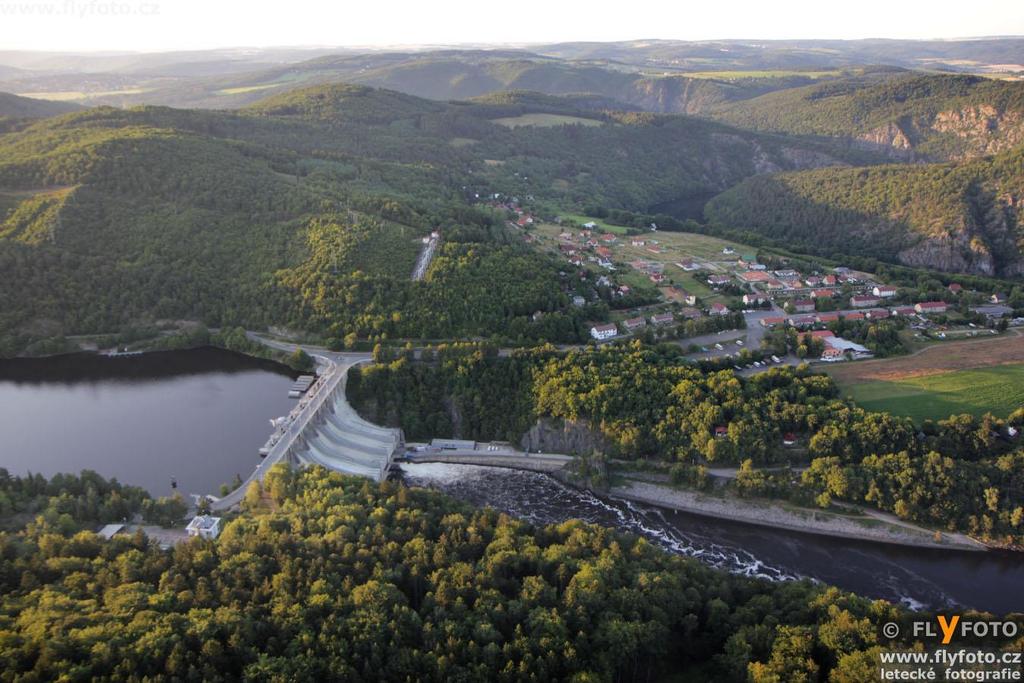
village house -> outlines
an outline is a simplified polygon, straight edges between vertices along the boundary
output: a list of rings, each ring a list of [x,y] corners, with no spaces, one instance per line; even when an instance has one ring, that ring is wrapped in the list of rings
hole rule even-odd
[[[627,332],[634,332],[643,328],[646,326],[646,320],[642,317],[634,317],[636,318],[627,319],[622,322]]]
[[[199,537],[207,539],[214,539],[220,534],[221,518],[205,515],[198,515],[191,520],[186,527],[187,534],[191,537]]]
[[[710,275],[707,280],[709,284],[716,287],[721,285],[728,284],[731,280],[730,276],[724,275]]]
[[[844,360],[845,358],[844,352],[840,349],[831,347],[826,347],[821,355],[820,360],[824,362],[835,362]]]
[[[866,312],[867,317],[874,320],[884,319],[890,317],[890,312],[886,309],[871,309]]]
[[[814,289],[810,294],[811,298],[831,298],[833,295],[833,290],[825,289]]]
[[[792,307],[795,312],[801,313],[805,313],[814,311],[815,307],[814,301],[811,299],[797,299],[792,302]]]
[[[595,249],[595,253],[599,256],[606,259],[610,258],[613,254],[612,250],[606,247],[600,246]]]
[[[789,325],[795,328],[807,328],[812,326],[817,323],[817,317],[812,315],[803,315],[801,316],[794,316],[789,318],[788,321]]]
[[[614,323],[611,323],[603,325],[593,326],[590,331],[591,337],[596,340],[601,341],[613,338],[618,334],[618,329]]]
[[[857,308],[861,308],[877,306],[880,302],[879,297],[872,295],[855,295],[851,297],[850,303],[851,307]]]
[[[667,312],[651,316],[651,323],[657,326],[663,326],[671,324],[674,322],[674,316],[671,312]]]
[[[674,263],[675,265],[685,271],[691,271],[698,270],[699,266],[695,262],[691,260],[685,260]]]
[[[646,241],[642,239],[632,239],[631,242],[631,246],[638,247],[643,247],[646,245]]]
[[[773,271],[775,276],[781,279],[791,279],[800,277],[800,273],[793,269],[781,269]]]
[[[948,286],[948,290],[953,293],[960,293],[964,287],[958,283],[952,283]]]
[[[821,313],[817,315],[817,319],[819,323],[825,324],[838,321],[840,317],[838,313],[834,312],[828,313]]]
[[[772,328],[779,324],[783,324],[787,321],[786,317],[775,316],[773,317],[766,317],[761,319],[760,322],[761,325],[766,328]]]
[[[785,289],[785,285],[782,281],[775,279],[769,279],[764,285],[764,289],[768,291],[780,291]]]
[[[811,337],[815,339],[825,339],[835,337],[834,333],[830,330],[817,330],[806,333]]]
[[[822,280],[819,276],[810,276],[804,279],[804,283],[809,287],[816,287],[821,284]]]
[[[891,309],[891,313],[895,316],[902,316],[907,317],[915,315],[917,312],[915,306],[902,306]]]
[[[729,314],[729,309],[725,305],[715,302],[709,309],[709,314],[721,316]]]
[[[918,314],[941,314],[946,312],[948,308],[946,302],[936,301],[924,302],[916,304],[914,308]]]
[[[865,319],[865,314],[861,312],[851,312],[843,316],[846,321],[859,321]]]
[[[679,316],[691,320],[698,319],[702,317],[702,313],[698,309],[690,307],[685,307],[679,310]]]
[[[839,284],[837,276],[831,275],[827,275],[822,279],[822,284],[828,287],[834,287]]]
[[[601,241],[607,244],[612,244],[616,242],[618,238],[613,234],[608,233],[600,235],[600,239]]]
[[[680,299],[682,301],[689,306],[695,306],[697,302],[697,296],[684,290],[679,290],[677,295]]]
[[[889,298],[895,296],[897,292],[897,287],[886,285],[877,285],[872,291],[875,296],[881,298]]]
[[[758,294],[743,294],[742,300],[745,305],[758,305],[763,303],[768,300],[765,296]]]
[[[665,279],[664,273],[657,272],[649,275],[649,278],[653,283],[658,284],[662,283]]]
[[[1004,293],[997,292],[990,295],[990,302],[993,304],[1003,304],[1007,301],[1007,297]]]

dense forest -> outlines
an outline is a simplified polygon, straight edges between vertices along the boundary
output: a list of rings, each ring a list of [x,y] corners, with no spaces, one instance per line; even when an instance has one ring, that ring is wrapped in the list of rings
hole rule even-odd
[[[4,680],[179,680],[518,681],[525,680],[646,681],[685,671],[697,681],[865,681],[874,673],[880,623],[908,617],[886,602],[872,602],[808,582],[771,583],[710,569],[696,561],[668,555],[644,541],[576,521],[539,528],[488,510],[475,510],[436,493],[386,483],[378,486],[316,468],[296,474],[279,464],[268,476],[263,496],[254,497],[246,513],[227,524],[217,541],[194,540],[163,551],[141,534],[116,536],[107,541],[87,530],[62,529],[41,516],[21,531],[0,533],[0,643]]]
[[[884,69],[868,70],[861,75],[777,91],[732,103],[715,110],[712,115],[718,120],[744,128],[799,135],[830,137],[847,140],[854,146],[883,150],[895,157],[940,160],[975,157],[1007,150],[1024,143],[1024,83],[975,76],[895,71]]]
[[[787,432],[804,442],[810,471],[797,486],[773,481],[751,482],[747,494],[790,498],[802,503],[827,505],[834,499],[868,504],[918,522],[945,529],[963,531],[1001,543],[1024,543],[1024,451],[1006,427],[1024,428],[1024,408],[1006,419],[959,415],[917,426],[909,419],[868,412],[840,396],[830,377],[812,372],[807,366],[777,368],[749,377],[738,376],[731,370],[703,370],[681,361],[678,345],[651,347],[635,343],[560,353],[551,346],[500,357],[491,348],[470,344],[441,347],[418,363],[405,357],[354,372],[347,391],[356,406],[371,419],[402,427],[409,439],[456,436],[480,440],[503,439],[518,442],[538,420],[559,432],[567,428],[590,434],[590,441],[607,456],[631,460],[651,458],[684,467],[789,464],[799,455],[782,443]]]
[[[634,114],[601,115],[604,125],[506,128],[490,119],[532,111],[558,111],[559,102],[522,96],[479,103],[442,104],[390,91],[339,85],[289,92],[232,113],[147,107],[125,110],[98,108],[44,120],[0,136],[0,267],[8,276],[0,284],[0,353],[13,354],[48,336],[118,331],[121,326],[161,320],[195,319],[211,327],[284,325],[330,335],[427,337],[486,336],[511,330],[510,339],[580,340],[556,266],[535,254],[505,227],[506,214],[470,205],[476,197],[497,190],[569,205],[588,200],[629,208],[669,199],[680,193],[718,191],[763,168],[790,169],[830,162],[821,151],[792,149],[788,143],[702,121]],[[415,283],[410,278],[422,236],[439,229],[446,243],[425,279]],[[539,329],[527,316],[561,310],[566,314],[555,330]],[[562,113],[580,112],[571,99],[560,104]]]
[[[713,224],[745,229],[771,238],[790,249],[826,255],[841,254],[865,255],[913,266],[984,275],[1018,276],[1024,272],[1024,256],[1021,251],[1022,227],[1017,200],[1024,185],[1024,151],[1019,149],[965,164],[892,165],[854,168],[838,168],[760,176],[748,180],[710,200],[704,212]]]

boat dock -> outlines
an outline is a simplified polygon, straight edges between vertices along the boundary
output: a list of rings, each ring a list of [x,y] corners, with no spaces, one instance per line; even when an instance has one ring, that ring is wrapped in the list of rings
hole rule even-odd
[[[317,378],[315,375],[302,375],[293,383],[288,393],[288,398],[300,398],[313,384]]]

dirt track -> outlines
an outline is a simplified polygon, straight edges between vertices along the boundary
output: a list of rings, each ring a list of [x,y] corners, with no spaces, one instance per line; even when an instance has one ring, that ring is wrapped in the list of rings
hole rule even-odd
[[[969,369],[1024,362],[1024,339],[1019,330],[1011,330],[1005,335],[993,338],[941,343],[924,348],[909,356],[857,362],[828,368],[828,373],[838,382],[850,384],[867,381],[882,380],[890,381],[937,374],[957,370]]]

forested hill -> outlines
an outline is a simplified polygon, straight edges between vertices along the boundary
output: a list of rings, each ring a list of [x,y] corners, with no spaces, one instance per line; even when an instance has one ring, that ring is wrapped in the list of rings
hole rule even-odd
[[[695,681],[869,681],[881,647],[909,647],[910,642],[880,642],[879,624],[911,617],[888,603],[874,602],[806,581],[774,583],[716,571],[693,560],[670,556],[641,539],[575,521],[544,527],[519,522],[492,510],[475,510],[436,493],[389,483],[377,486],[316,468],[299,473],[276,467],[266,477],[266,490],[246,497],[247,512],[229,523],[216,541],[194,539],[166,552],[140,534],[104,540],[89,529],[78,530],[77,511],[125,507],[115,494],[93,488],[85,495],[56,497],[24,531],[0,534],[0,651],[6,677],[19,680],[390,681],[653,681],[683,674]],[[4,502],[22,504],[40,484],[3,473]]]
[[[705,208],[708,219],[721,225],[749,229],[793,248],[819,254],[866,254],[890,261],[951,271],[1016,277],[1024,273],[1022,202],[1024,195],[1024,147],[992,157],[965,163],[827,169],[754,177],[714,198]]]
[[[707,197],[754,173],[836,163],[825,148],[737,130],[707,121],[650,115],[590,113],[576,125],[512,127],[497,122],[531,113],[559,111],[557,100],[518,96],[505,101],[446,104],[364,86],[319,86],[277,96],[246,109],[226,112],[147,107],[126,110],[99,108],[46,119],[0,136],[0,268],[7,275],[0,283],[0,354],[21,350],[31,339],[62,334],[107,332],[141,320],[196,319],[216,326],[284,324],[339,336],[351,334],[446,338],[516,330],[536,311],[559,312],[569,300],[554,263],[529,252],[504,226],[505,216],[466,205],[473,191],[533,195],[569,209],[591,200],[613,207],[639,209],[689,193]],[[408,282],[422,236],[439,227],[446,236],[442,251],[423,283]],[[576,313],[564,322],[558,341],[575,341],[581,328]],[[559,110],[571,116],[582,112],[572,99]]]
[[[870,72],[860,76],[778,91],[726,105],[709,114],[715,118],[743,128],[799,135],[824,136],[849,140],[854,147],[884,151],[894,158],[940,160],[971,157],[1003,151],[1024,143],[1024,82],[996,80],[977,76],[882,72]]]
[[[13,128],[22,120],[43,118],[80,110],[81,106],[73,103],[49,101],[24,97],[5,92],[0,92],[0,133]]]

